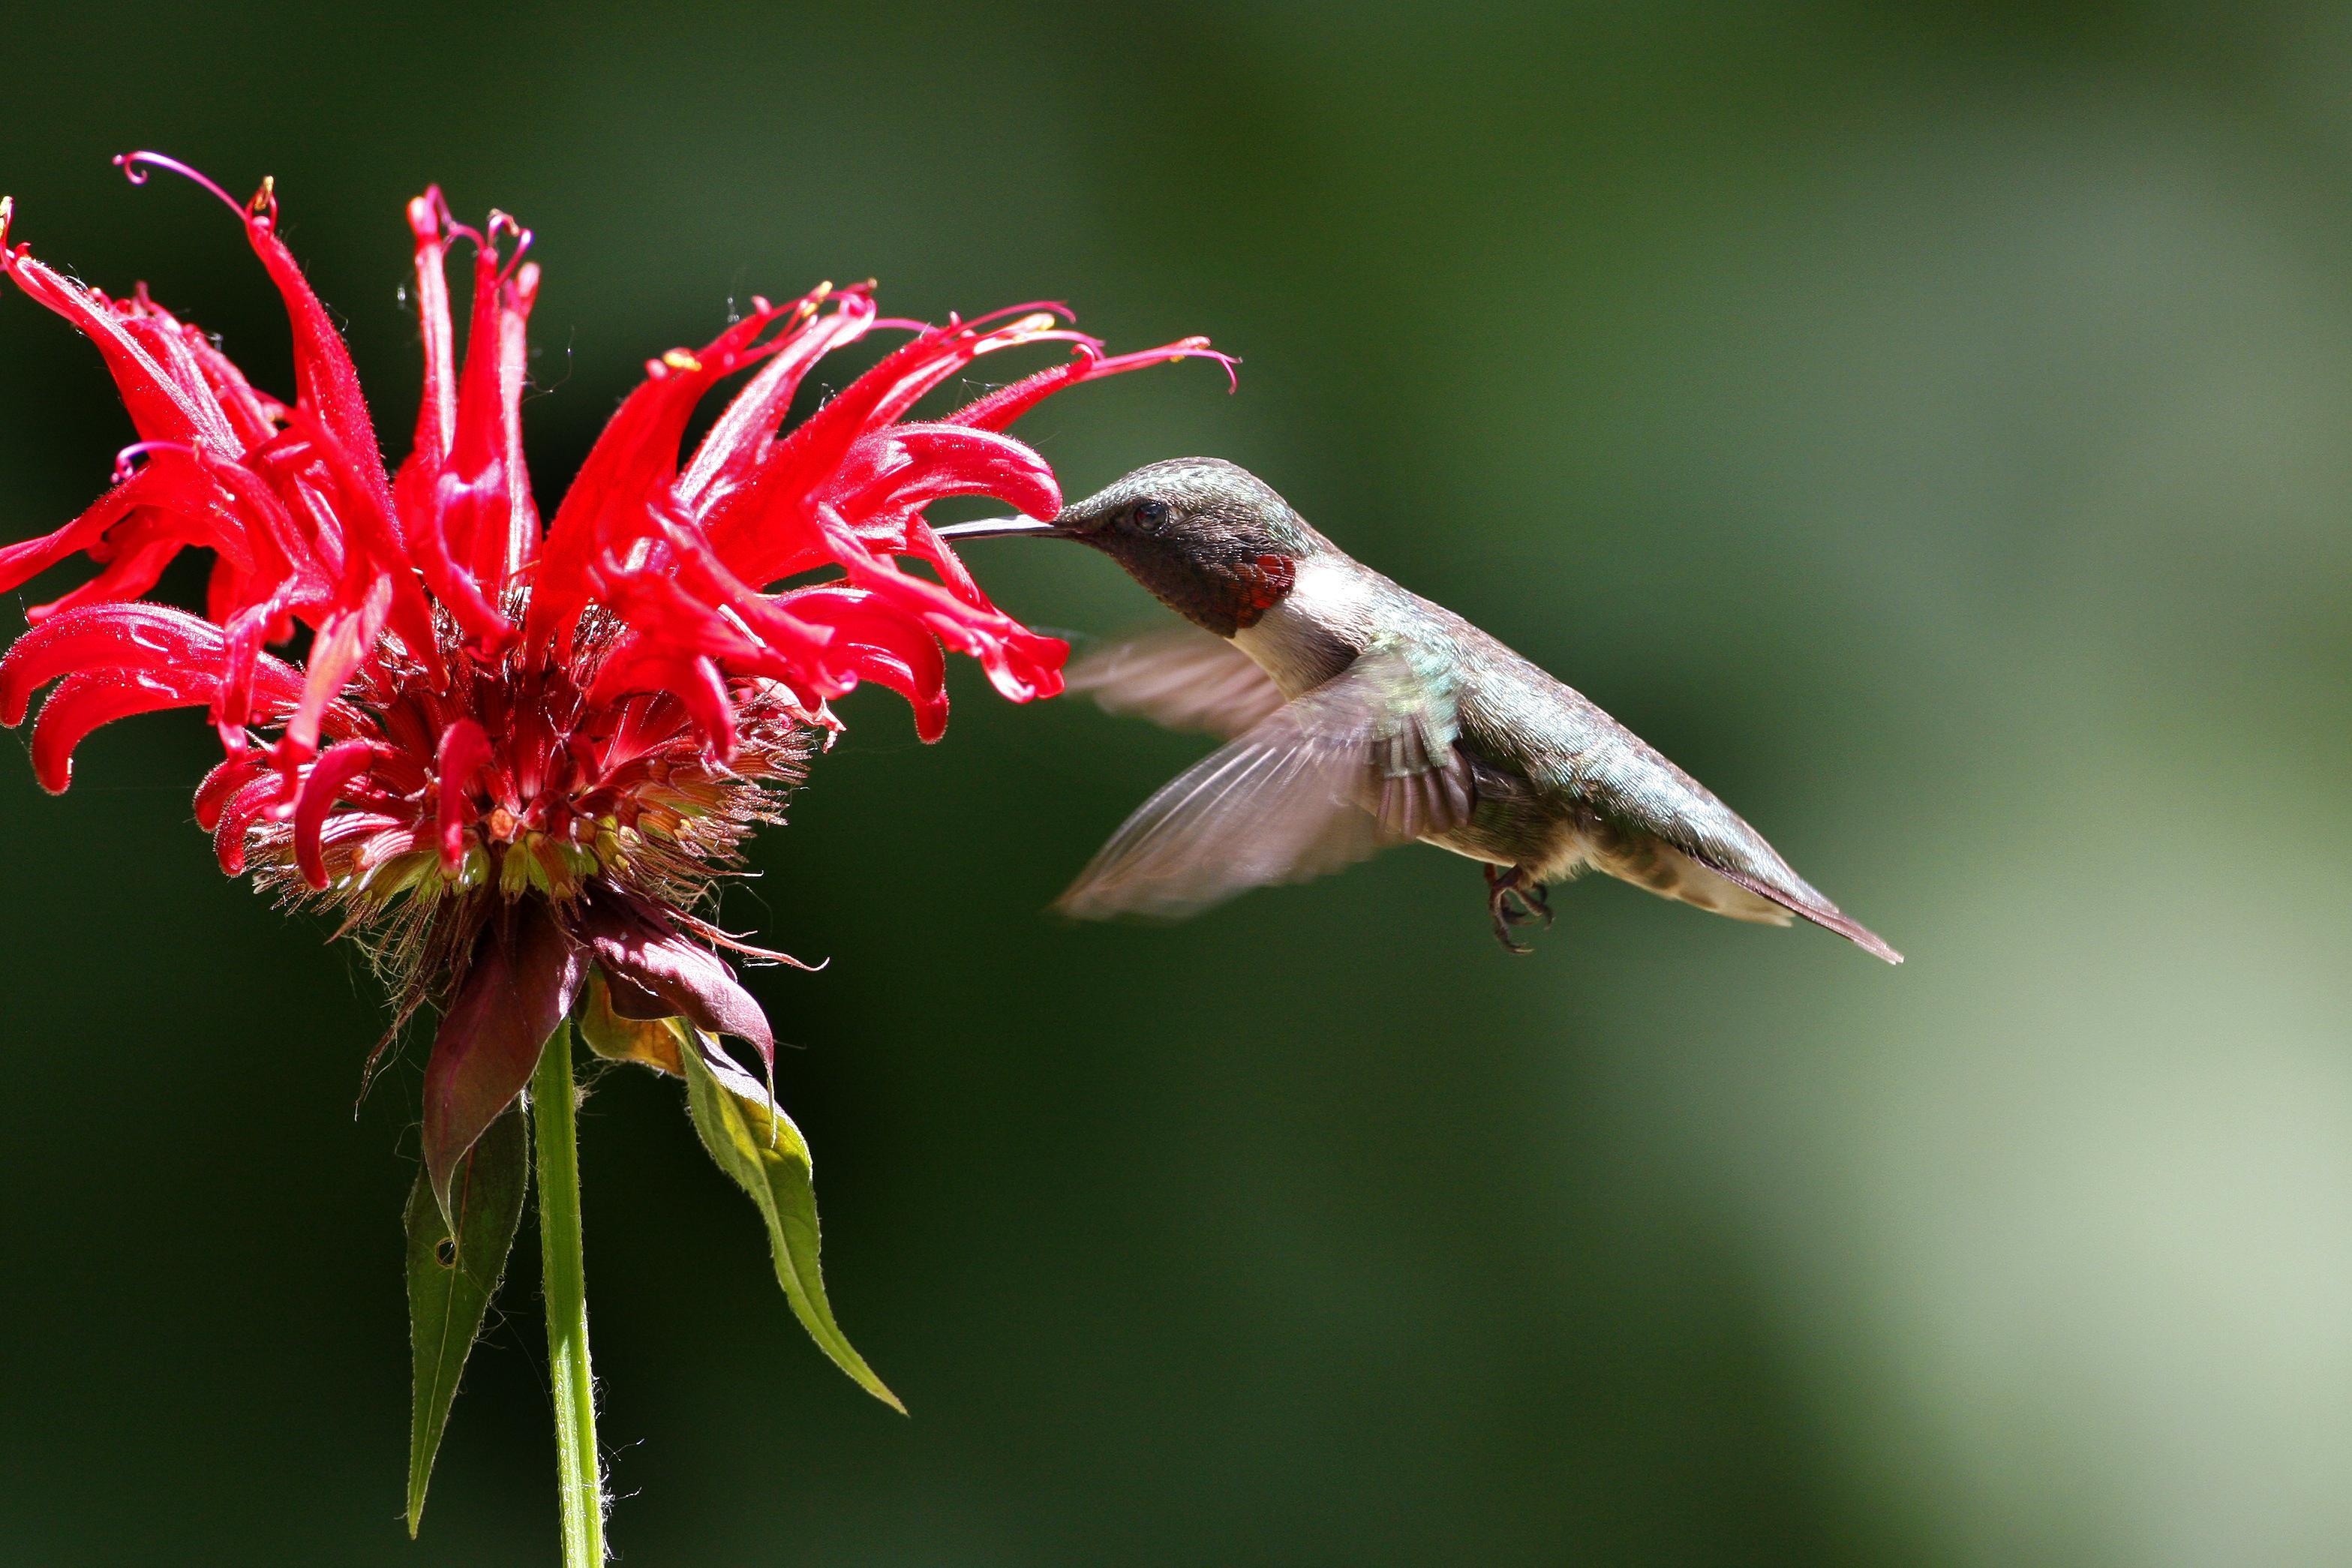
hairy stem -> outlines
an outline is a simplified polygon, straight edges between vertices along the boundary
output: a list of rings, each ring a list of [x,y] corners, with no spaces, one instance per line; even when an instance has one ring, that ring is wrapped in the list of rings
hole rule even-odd
[[[536,1147],[539,1226],[558,1456],[559,1503],[564,1568],[603,1568],[604,1505],[587,1329],[571,1027],[567,1021],[551,1035],[532,1079],[532,1124]]]

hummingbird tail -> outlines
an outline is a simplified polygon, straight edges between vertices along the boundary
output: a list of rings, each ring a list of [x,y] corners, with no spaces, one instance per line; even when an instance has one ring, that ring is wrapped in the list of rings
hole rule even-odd
[[[1806,886],[1802,893],[1777,887],[1731,868],[1710,863],[1709,868],[1738,886],[1851,941],[1867,952],[1891,964],[1903,964],[1905,956],[1873,931],[1840,910],[1836,906]]]

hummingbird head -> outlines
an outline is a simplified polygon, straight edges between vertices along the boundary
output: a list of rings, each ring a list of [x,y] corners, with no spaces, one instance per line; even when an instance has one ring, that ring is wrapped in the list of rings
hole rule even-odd
[[[1186,458],[1147,465],[1062,510],[1053,521],[1007,520],[950,526],[939,531],[949,540],[1021,534],[1076,540],[1108,553],[1166,605],[1209,630],[1229,637],[1251,626],[1291,592],[1299,563],[1332,547],[1270,487],[1237,465],[1213,458]]]

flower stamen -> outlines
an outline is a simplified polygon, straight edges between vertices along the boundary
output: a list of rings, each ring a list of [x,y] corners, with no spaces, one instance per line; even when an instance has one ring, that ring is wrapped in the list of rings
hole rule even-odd
[[[208,192],[243,219],[257,216],[206,175],[180,160],[150,151],[142,150],[117,155],[111,161],[122,170],[129,183],[141,186],[148,183],[152,169],[163,169],[181,175]],[[264,192],[272,190],[271,183],[265,179]]]

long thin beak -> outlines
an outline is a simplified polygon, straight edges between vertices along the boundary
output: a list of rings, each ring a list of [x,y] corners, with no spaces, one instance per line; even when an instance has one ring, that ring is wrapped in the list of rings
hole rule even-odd
[[[1037,520],[1023,517],[1013,517],[974,521],[940,527],[935,531],[940,538],[959,541],[975,539],[1019,536],[1056,535],[1064,532],[1056,521]]]

